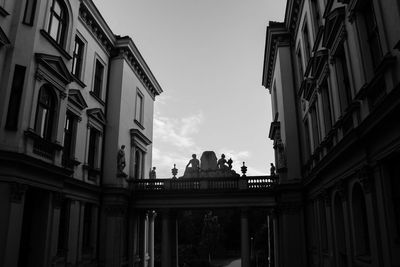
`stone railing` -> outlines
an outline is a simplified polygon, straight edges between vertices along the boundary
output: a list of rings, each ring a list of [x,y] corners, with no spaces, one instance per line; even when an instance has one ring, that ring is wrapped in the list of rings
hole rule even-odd
[[[165,192],[172,191],[225,191],[248,190],[266,190],[271,188],[277,182],[277,176],[255,176],[251,177],[237,177],[215,178],[190,178],[168,179],[147,179],[131,180],[133,190],[138,192],[143,191],[149,192],[150,191],[161,191]]]

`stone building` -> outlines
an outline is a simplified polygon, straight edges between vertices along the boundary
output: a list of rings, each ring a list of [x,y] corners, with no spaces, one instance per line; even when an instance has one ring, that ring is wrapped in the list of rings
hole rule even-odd
[[[0,0],[0,266],[152,266],[153,253],[150,244],[154,219],[152,213],[137,214],[130,209],[129,180],[148,178],[152,158],[153,112],[155,97],[163,91],[130,37],[119,37],[113,33],[91,0]],[[117,159],[126,164],[118,166]],[[123,152],[118,153],[121,146],[125,146]]]
[[[281,184],[294,184],[292,205],[278,205],[274,220],[277,236],[275,244],[275,266],[400,266],[400,63],[400,2],[395,0],[287,0],[284,22],[270,22],[267,31],[262,84],[270,91],[274,116],[269,136],[274,142],[277,168]],[[294,224],[301,225],[301,234],[295,237],[285,234],[288,213],[300,215]],[[302,257],[287,259],[285,252],[288,242],[304,253]]]

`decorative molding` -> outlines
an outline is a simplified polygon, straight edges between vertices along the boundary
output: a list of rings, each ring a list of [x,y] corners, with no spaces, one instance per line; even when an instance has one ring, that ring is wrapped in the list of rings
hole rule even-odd
[[[10,42],[7,36],[0,26],[0,47],[5,45],[9,45],[10,43]]]
[[[140,130],[136,129],[132,129],[130,130],[131,138],[131,146],[138,145],[140,146],[142,150],[149,145],[152,144],[152,141],[143,134]]]
[[[50,36],[48,32],[43,29],[41,30],[40,31],[41,35],[59,52],[66,60],[71,60],[72,58],[72,56],[58,43]]]
[[[264,87],[269,88],[271,87],[272,80],[272,76],[274,72],[274,67],[275,65],[277,48],[283,45],[284,46],[290,45],[290,33],[287,31],[284,23],[276,22],[270,22],[267,28],[266,41],[266,45],[264,57],[263,78],[262,83]]]
[[[70,89],[68,95],[68,101],[75,106],[80,110],[82,110],[88,107],[88,106],[84,98],[79,90],[75,89]]]
[[[114,35],[111,33],[106,33],[106,32],[95,17],[95,15],[90,12],[89,7],[82,3],[80,4],[79,13],[79,17],[92,35],[93,35],[102,48],[110,55],[114,46],[114,40],[112,39],[114,36],[111,38],[107,35]]]
[[[103,126],[105,126],[106,122],[106,118],[104,112],[99,108],[91,108],[93,109],[88,109],[87,112],[88,117],[92,119],[97,122]]]
[[[156,89],[156,86],[154,85],[150,76],[147,72],[150,70],[146,71],[139,62],[139,61],[126,43],[125,45],[121,47],[117,47],[115,51],[116,55],[116,57],[125,59],[128,63],[138,78],[144,86],[153,99],[154,99],[156,95],[160,95],[161,91]],[[124,38],[130,38],[128,37],[117,37],[119,41],[120,40]]]
[[[10,15],[4,8],[0,6],[0,15],[4,17],[8,16],[9,15]]]
[[[72,81],[72,77],[61,57],[45,54],[40,53],[36,53],[35,58],[37,63],[37,67],[35,77],[38,81],[45,80],[51,84],[61,92],[65,93],[66,89],[65,87]]]

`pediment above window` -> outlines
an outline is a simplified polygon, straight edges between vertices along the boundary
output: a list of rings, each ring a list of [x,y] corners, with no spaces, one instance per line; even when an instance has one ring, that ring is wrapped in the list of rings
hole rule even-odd
[[[146,152],[147,150],[147,146],[153,143],[152,142],[152,141],[143,134],[140,130],[136,129],[132,129],[130,130],[131,138],[131,145],[141,149],[142,151]]]
[[[40,80],[40,79],[44,79],[55,86],[59,89],[63,91],[65,90],[65,86],[72,81],[72,77],[61,57],[46,54],[36,53],[35,56],[37,64],[38,64],[37,69],[36,78]]]
[[[345,13],[345,9],[344,7],[340,7],[335,9],[328,14],[326,18],[325,29],[323,37],[323,46],[329,49],[331,49],[333,44],[334,44],[336,39],[340,38],[340,34],[344,28]]]
[[[328,50],[326,49],[322,49],[324,50],[319,50],[315,52],[313,57],[312,60],[310,74],[309,76],[315,78],[315,79],[319,77],[322,71],[325,64],[327,63],[328,59]]]
[[[75,89],[70,89],[69,92],[68,97],[68,101],[79,109],[82,110],[88,107],[87,104],[79,90]]]
[[[10,44],[10,42],[7,36],[4,32],[0,26],[0,47],[2,47],[2,46]]]
[[[311,78],[306,78],[302,84],[304,92],[303,97],[305,100],[310,101],[310,99],[315,89],[315,80]]]
[[[106,118],[104,112],[99,108],[95,108],[87,110],[87,114],[89,118],[102,125],[103,127],[106,123]]]

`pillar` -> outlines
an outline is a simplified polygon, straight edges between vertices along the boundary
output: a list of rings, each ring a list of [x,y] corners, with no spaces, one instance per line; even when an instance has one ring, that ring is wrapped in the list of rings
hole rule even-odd
[[[178,225],[177,216],[175,212],[171,214],[171,232],[172,236],[171,243],[170,245],[172,250],[171,253],[172,257],[172,261],[171,266],[173,267],[177,267],[179,266],[178,253]]]
[[[241,266],[244,267],[250,267],[250,261],[249,236],[248,215],[248,210],[246,209],[242,209],[241,212]]]
[[[149,246],[148,250],[149,256],[149,262],[148,267],[154,267],[154,256],[155,258],[154,249],[154,239],[155,235],[154,228],[154,224],[156,215],[157,215],[155,211],[151,211],[149,214]]]
[[[148,229],[147,225],[148,221],[148,215],[147,211],[143,213],[142,213],[140,225],[142,226],[140,229],[142,237],[140,247],[141,247],[140,251],[141,265],[143,267],[147,267],[147,245]]]
[[[163,210],[162,213],[162,238],[161,259],[161,266],[164,267],[171,267],[171,248],[170,243],[171,245],[170,236],[170,211],[168,210]]]

